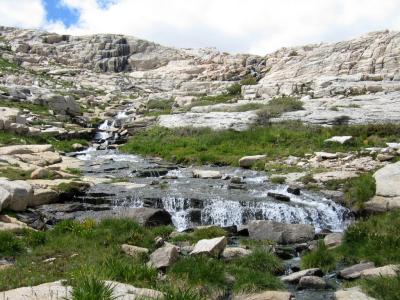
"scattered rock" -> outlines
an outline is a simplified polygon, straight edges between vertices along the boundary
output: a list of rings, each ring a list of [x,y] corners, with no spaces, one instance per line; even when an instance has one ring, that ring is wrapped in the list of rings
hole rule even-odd
[[[318,268],[310,268],[312,269],[308,269],[296,272],[286,276],[281,277],[281,280],[285,283],[295,284],[299,282],[302,277],[307,276],[315,276],[322,275],[322,273],[320,269]]]
[[[211,179],[218,179],[222,178],[222,174],[218,171],[206,170],[193,170],[193,176],[194,178]]]
[[[268,192],[267,194],[268,196],[280,201],[289,202],[290,202],[290,197],[279,193],[273,192]]]
[[[239,166],[244,168],[248,168],[252,166],[258,161],[264,160],[266,157],[266,155],[255,155],[253,156],[246,156],[239,159]]]
[[[189,255],[207,254],[211,256],[217,257],[218,256],[222,253],[225,248],[227,244],[227,240],[226,237],[216,237],[218,238],[208,239],[204,239],[197,242],[193,250]]]
[[[363,278],[367,278],[383,276],[387,276],[389,277],[396,276],[397,272],[400,271],[400,266],[396,265],[388,265],[384,266],[370,269],[367,269],[360,271],[360,277]]]
[[[333,143],[337,143],[344,144],[352,140],[353,137],[351,136],[335,136],[329,139],[326,139],[324,142],[330,143],[329,142]]]
[[[252,251],[239,247],[228,247],[227,249],[226,247],[222,253],[222,257],[227,260],[233,259],[234,258],[246,256],[252,253]]]
[[[313,240],[315,233],[313,226],[305,224],[287,224],[264,220],[259,220],[255,221],[251,221],[248,226],[249,235],[251,239],[262,240],[270,240],[275,241],[281,244],[289,244],[300,243],[308,241]]]
[[[339,276],[345,279],[355,279],[360,277],[361,276],[360,272],[367,269],[371,269],[375,268],[375,266],[373,262],[366,262],[364,263],[360,263],[343,269],[339,272]]]
[[[158,269],[164,269],[171,266],[178,260],[179,256],[178,248],[175,246],[171,244],[165,244],[163,247],[159,248],[153,252],[150,256],[150,258],[149,265],[150,265]]]
[[[336,292],[335,291],[335,296],[336,300],[375,300],[377,299],[368,296],[364,293],[362,291],[360,287],[353,287],[351,288],[343,289]]]
[[[324,279],[320,277],[316,276],[304,276],[300,278],[298,286],[299,289],[325,289],[326,287],[326,283]]]
[[[330,234],[329,234],[324,237],[324,241],[325,245],[329,248],[334,248],[338,246],[342,243],[343,235],[342,233],[332,233]]]
[[[150,251],[146,248],[144,248],[136,246],[125,244],[124,243],[121,247],[121,250],[128,255],[132,256],[133,257],[139,257],[139,256],[147,254]]]
[[[292,299],[292,295],[290,292],[278,291],[263,291],[265,292],[251,294],[237,295],[233,296],[233,300],[288,300]]]
[[[301,194],[301,190],[300,187],[294,185],[290,185],[287,189],[287,192],[292,194],[295,195],[299,195]]]

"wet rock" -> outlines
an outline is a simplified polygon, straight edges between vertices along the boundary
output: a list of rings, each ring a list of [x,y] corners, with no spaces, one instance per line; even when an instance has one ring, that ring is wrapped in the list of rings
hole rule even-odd
[[[284,283],[288,283],[293,284],[298,283],[302,277],[307,276],[319,276],[323,274],[319,268],[310,268],[312,269],[308,269],[296,272],[286,276],[281,277],[281,279]]]
[[[366,262],[364,263],[360,263],[343,269],[339,272],[339,276],[345,279],[355,279],[360,277],[361,276],[360,272],[367,269],[371,269],[375,268],[375,264],[372,262]]]
[[[229,260],[235,258],[246,256],[250,254],[251,254],[252,251],[239,247],[228,247],[227,249],[226,247],[222,253],[222,258]]]
[[[194,178],[209,179],[219,179],[223,176],[222,175],[219,171],[205,170],[193,170],[193,176]]]
[[[340,290],[336,292],[335,293],[335,299],[338,300],[375,300],[377,299],[368,296],[363,292],[362,291],[360,287],[356,286],[356,287],[349,288]]]
[[[342,244],[343,234],[341,233],[332,233],[330,234],[329,234],[324,237],[324,241],[325,245],[329,248],[334,248]]]
[[[243,182],[241,177],[235,176],[231,178],[230,181],[231,184],[242,184],[245,182]]]
[[[178,248],[172,244],[166,243],[163,247],[159,248],[153,252],[150,256],[150,258],[149,265],[154,267],[158,269],[164,269],[171,266],[178,260],[179,256]]]
[[[128,255],[134,257],[139,257],[143,255],[145,255],[150,251],[146,248],[141,247],[125,244],[124,243],[121,247],[121,250]]]
[[[294,195],[300,195],[301,193],[301,188],[298,186],[294,185],[290,185],[287,189],[287,192]]]
[[[248,168],[252,166],[257,162],[265,159],[266,157],[266,155],[255,155],[253,156],[246,156],[239,159],[239,166],[244,168]]]
[[[301,289],[325,289],[326,287],[326,283],[324,279],[320,277],[316,276],[304,276],[302,277],[301,277],[298,284],[298,288]]]
[[[278,291],[263,291],[265,292],[250,294],[241,294],[233,296],[233,300],[288,300],[292,299],[292,295],[290,292]]]
[[[272,192],[268,192],[267,194],[268,196],[280,201],[289,202],[290,202],[290,197],[279,193]]]
[[[163,168],[148,168],[150,169],[145,169],[137,171],[136,176],[139,177],[160,177],[166,175],[170,170],[171,169]]]
[[[247,187],[245,185],[241,184],[232,184],[232,183],[228,185],[228,189],[241,190],[247,190]]]
[[[289,244],[300,243],[312,240],[314,238],[315,232],[313,226],[304,224],[287,224],[270,221],[259,220],[255,221],[251,221],[248,225],[249,235],[251,239],[262,240],[270,240],[275,241],[281,244]]]
[[[197,242],[193,250],[190,254],[191,255],[206,254],[215,257],[219,256],[223,251],[227,245],[227,241],[226,237],[216,237],[218,238],[208,239],[204,239]]]

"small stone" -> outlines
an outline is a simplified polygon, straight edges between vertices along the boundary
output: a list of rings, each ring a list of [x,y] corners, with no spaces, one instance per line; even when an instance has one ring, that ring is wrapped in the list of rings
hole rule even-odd
[[[300,278],[298,286],[299,289],[325,289],[326,287],[326,283],[324,279],[320,277],[314,276],[304,276]]]
[[[144,248],[131,245],[125,244],[124,243],[121,247],[122,251],[128,255],[132,256],[133,257],[139,257],[139,256],[147,254],[150,251],[146,248]]]
[[[266,155],[255,155],[253,156],[246,156],[239,159],[239,166],[244,168],[248,168],[252,166],[258,161],[264,160],[266,157]]]
[[[343,235],[342,233],[332,233],[325,236],[324,241],[325,245],[329,248],[334,248],[338,246],[342,243]]]
[[[193,170],[193,176],[194,178],[209,179],[218,179],[222,178],[222,174],[218,171],[206,170]]]
[[[376,157],[376,159],[381,162],[389,161],[395,158],[394,157],[393,155],[380,153],[380,155],[379,153]]]
[[[285,195],[273,192],[268,192],[267,194],[268,196],[280,201],[289,202],[290,202],[290,197]]]
[[[216,237],[218,238],[210,239],[204,239],[197,242],[193,250],[189,255],[207,254],[211,256],[217,257],[218,256],[222,253],[225,248],[227,244],[227,240],[226,237]]]
[[[172,265],[177,261],[179,257],[178,248],[172,244],[166,243],[163,247],[159,248],[153,252],[150,256],[150,258],[149,265],[150,265],[158,269],[163,269],[168,267]]]
[[[239,247],[228,247],[230,248],[225,248],[223,252],[222,253],[222,257],[227,260],[239,257],[247,256],[247,255],[251,254],[251,250],[249,250]]]
[[[333,143],[337,143],[344,144],[352,140],[353,137],[351,136],[335,136],[329,139],[326,139],[324,142],[330,143],[329,142]]]
[[[294,185],[290,185],[287,189],[287,192],[292,194],[295,195],[299,195],[301,194],[301,190],[300,187]]]
[[[289,275],[281,277],[281,280],[285,283],[298,283],[302,277],[307,276],[313,276],[322,275],[322,273],[320,269],[318,268],[310,268],[312,269],[308,269],[293,273]]]

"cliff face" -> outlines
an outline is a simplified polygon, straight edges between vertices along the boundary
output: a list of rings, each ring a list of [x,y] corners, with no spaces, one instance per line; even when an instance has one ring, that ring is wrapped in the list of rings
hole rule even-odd
[[[243,85],[240,100],[266,102],[278,95],[291,95],[303,99],[305,110],[282,115],[283,119],[299,119],[307,122],[329,124],[339,117],[348,116],[351,123],[358,123],[400,120],[400,105],[396,103],[400,93],[400,33],[385,31],[370,33],[355,39],[331,44],[317,44],[291,48],[284,48],[263,57],[245,54],[233,55],[212,49],[180,49],[168,47],[129,36],[105,34],[82,36],[59,35],[42,31],[0,27],[0,58],[19,66],[18,74],[3,71],[0,82],[4,89],[11,88],[13,94],[24,94],[29,101],[39,101],[50,93],[59,92],[61,86],[65,94],[72,89],[101,90],[109,95],[136,94],[140,101],[171,99],[179,102],[180,97],[222,94],[234,83],[250,75],[257,79],[257,85]],[[192,111],[198,114],[164,117],[161,124],[186,124],[188,119],[194,124],[203,123],[211,118],[203,112]],[[254,122],[254,117],[249,118],[239,113],[230,122],[240,122],[247,118],[249,122]],[[217,116],[210,124],[216,124],[221,116]],[[88,102],[85,95],[80,100],[83,104]],[[95,95],[100,102],[104,102],[101,95]],[[213,115],[212,106],[207,113]]]

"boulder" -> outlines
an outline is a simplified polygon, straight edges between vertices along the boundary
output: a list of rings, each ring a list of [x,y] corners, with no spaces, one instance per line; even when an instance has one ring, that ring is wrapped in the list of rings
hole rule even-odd
[[[206,254],[215,257],[219,256],[224,250],[227,244],[227,238],[223,236],[224,237],[219,237],[211,239],[204,239],[197,242],[193,250],[190,254],[191,255]]]
[[[141,247],[125,244],[124,243],[121,247],[121,250],[128,255],[134,257],[139,257],[148,253],[150,251],[146,248]]]
[[[329,248],[334,248],[338,246],[342,243],[343,235],[342,233],[332,233],[330,234],[329,234],[324,237],[324,241],[325,245]]]
[[[345,279],[355,279],[360,277],[361,276],[360,272],[367,269],[371,269],[375,268],[375,266],[373,262],[366,262],[364,263],[360,263],[343,269],[339,272],[339,276]]]
[[[388,265],[384,266],[375,268],[367,269],[360,271],[360,277],[362,278],[381,277],[379,276],[388,277],[392,277],[397,275],[398,274],[396,273],[400,271],[400,266],[398,265]]]
[[[289,275],[281,277],[281,279],[284,283],[288,283],[293,284],[298,283],[302,277],[307,276],[313,276],[322,275],[322,273],[320,269],[318,268],[313,268],[304,270],[296,272],[295,272]]]
[[[369,211],[376,212],[382,212],[396,209],[400,209],[400,162],[398,162],[393,164],[389,164],[375,172],[373,176],[374,176],[376,183],[376,193],[374,197],[369,201],[365,202],[365,209]]]
[[[0,186],[0,211],[1,213],[2,209],[8,207],[9,203],[9,202],[11,199],[11,195],[9,191]]]
[[[319,182],[325,183],[326,182],[333,180],[344,180],[360,176],[356,172],[352,171],[329,171],[327,172],[317,173],[313,175],[313,179]]]
[[[266,155],[255,155],[253,156],[246,156],[239,159],[239,166],[244,168],[248,168],[254,165],[257,161],[264,160],[266,157]]]
[[[38,189],[34,189],[33,197],[32,197],[28,203],[29,208],[30,207],[34,207],[46,204],[53,203],[57,201],[59,195],[55,190],[46,188],[42,189],[40,188]]]
[[[325,289],[326,287],[326,283],[324,279],[320,277],[316,276],[304,276],[302,277],[301,277],[298,284],[298,288],[301,289]]]
[[[362,291],[360,287],[356,286],[356,287],[349,288],[340,290],[335,292],[335,299],[338,300],[375,300],[377,299],[368,296],[364,293]]]
[[[33,195],[33,191],[31,185],[25,181],[19,180],[13,181],[9,181],[5,179],[0,179],[0,187],[1,187],[9,192],[11,196],[7,203],[8,203],[6,207],[3,207],[3,209],[6,208],[16,211],[21,211],[25,210],[28,204],[32,199]]]
[[[176,246],[167,243],[163,247],[159,248],[153,252],[150,256],[150,258],[149,265],[154,267],[158,269],[164,269],[171,266],[172,265],[178,260],[179,256],[178,248]]]
[[[52,145],[12,145],[14,146],[10,146],[0,147],[0,155],[6,155],[25,154],[39,153],[46,152],[50,152],[54,151],[54,149]]]
[[[381,162],[391,161],[396,156],[384,153],[379,153],[376,157],[377,160]]]
[[[232,300],[288,300],[292,299],[292,295],[290,292],[280,291],[263,291],[265,292],[250,294],[243,294],[235,295]]]
[[[44,179],[48,177],[49,177],[50,173],[49,169],[43,168],[37,168],[30,174],[31,179]]]
[[[43,152],[36,153],[30,154],[16,154],[15,157],[26,163],[32,164],[43,167],[46,166],[56,164],[62,162],[62,158],[61,157],[58,153],[49,151],[45,151]]]
[[[74,99],[72,96],[52,95],[47,95],[44,100],[48,107],[55,112],[59,114],[71,116],[77,116],[81,114],[81,109],[79,105]]]
[[[211,179],[218,179],[222,178],[222,174],[218,171],[208,170],[193,170],[193,176],[194,178]]]
[[[262,240],[271,240],[277,242],[281,244],[288,244],[301,243],[309,241],[314,239],[315,234],[315,230],[313,226],[306,224],[288,224],[265,220],[257,220],[255,221],[251,221],[248,226],[249,236],[251,239]]]
[[[228,247],[230,248],[225,248],[222,253],[222,258],[229,260],[235,258],[246,256],[252,253],[252,251],[250,250],[239,247]]]

